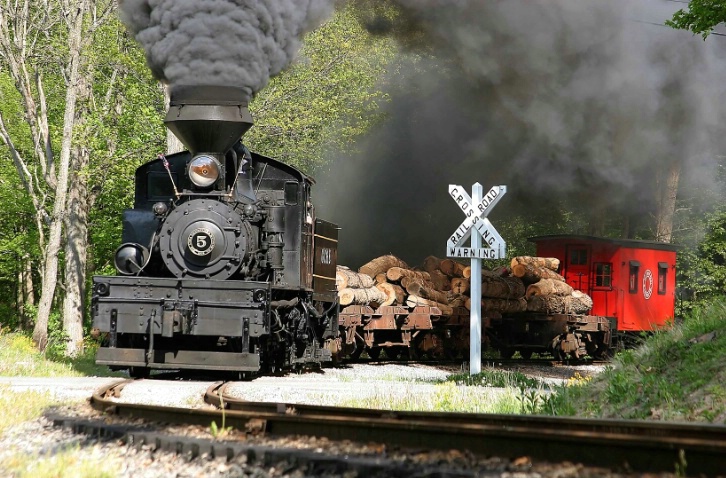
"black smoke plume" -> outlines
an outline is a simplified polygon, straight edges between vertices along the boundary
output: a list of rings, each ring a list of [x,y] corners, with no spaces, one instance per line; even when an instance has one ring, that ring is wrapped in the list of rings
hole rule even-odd
[[[486,189],[496,184],[507,184],[508,192],[490,216],[495,226],[505,221],[521,225],[519,233],[528,233],[528,224],[550,224],[549,232],[591,233],[587,224],[575,222],[574,216],[629,220],[632,227],[647,228],[655,207],[656,187],[673,161],[682,161],[681,183],[709,187],[718,157],[726,151],[726,81],[725,44],[719,37],[707,40],[662,25],[680,5],[662,0],[395,0],[399,14],[365,19],[372,32],[396,37],[405,51],[387,79],[392,100],[384,109],[388,120],[358,145],[365,153],[333,162],[325,173],[319,171],[316,198],[325,200],[321,210],[342,225],[340,261],[354,267],[380,254],[394,253],[415,264],[429,254],[444,256],[446,239],[464,217],[446,191],[450,182],[468,187],[478,180]]]
[[[179,84],[195,85],[199,84],[237,86],[243,88],[251,95],[264,87],[271,77],[282,71],[291,61],[299,49],[302,35],[317,26],[333,12],[333,0],[120,0],[121,18],[145,50],[148,64],[156,78],[170,85]]]

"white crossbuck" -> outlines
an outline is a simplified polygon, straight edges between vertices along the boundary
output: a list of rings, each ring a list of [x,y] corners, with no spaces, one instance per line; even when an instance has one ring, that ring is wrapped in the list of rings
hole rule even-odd
[[[492,187],[476,204],[461,185],[449,185],[449,193],[467,217],[465,219],[447,241],[447,256],[457,258],[498,259],[505,257],[506,251],[506,243],[491,223],[486,217],[506,192],[506,186],[502,185]],[[488,247],[460,247],[471,235],[475,229],[482,237],[482,245]],[[480,184],[476,183],[473,188],[481,188]]]

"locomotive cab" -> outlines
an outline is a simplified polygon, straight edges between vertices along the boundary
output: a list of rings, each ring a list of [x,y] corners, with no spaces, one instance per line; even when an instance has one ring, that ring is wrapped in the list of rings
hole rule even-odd
[[[238,139],[252,124],[241,90],[227,87],[185,87],[172,90],[172,103],[165,122],[190,150],[147,162],[136,170],[134,207],[124,212],[122,242],[116,253],[115,264],[120,276],[94,276],[92,306],[94,325],[106,338],[97,355],[97,362],[116,368],[129,368],[133,375],[145,375],[152,369],[200,369],[242,372],[266,372],[329,361],[337,329],[337,296],[335,292],[335,271],[337,256],[337,226],[315,217],[311,194],[313,180],[293,167],[249,151]]]

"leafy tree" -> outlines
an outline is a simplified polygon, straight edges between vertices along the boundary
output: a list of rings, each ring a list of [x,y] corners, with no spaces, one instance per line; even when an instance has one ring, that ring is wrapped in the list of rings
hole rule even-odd
[[[707,222],[704,235],[696,247],[689,247],[679,252],[677,281],[679,285],[680,311],[682,314],[696,305],[723,295],[723,291],[726,290],[726,210],[722,209],[707,215]]]
[[[142,55],[115,18],[116,1],[61,0],[12,2],[0,1],[0,90],[1,94],[0,132],[7,148],[1,152],[15,167],[18,183],[23,185],[27,204],[32,204],[33,220],[26,222],[43,255],[37,276],[43,283],[34,336],[41,350],[47,342],[47,325],[51,309],[64,302],[63,324],[69,339],[69,353],[76,353],[82,340],[84,285],[86,281],[87,217],[95,200],[120,184],[107,203],[120,210],[132,193],[131,180],[118,180],[113,177],[121,169],[120,178],[131,177],[135,165],[146,159],[155,134],[161,129],[159,102],[149,97],[161,98],[161,90],[148,74]],[[56,281],[63,256],[62,243],[66,242],[63,297],[56,297]],[[152,112],[154,127],[150,128],[146,111]],[[119,216],[113,215],[114,227],[118,229]],[[119,242],[115,238],[107,247],[115,247]]]
[[[256,125],[246,136],[246,141],[253,150],[276,158],[309,172],[324,161],[325,150],[348,151],[355,148],[355,139],[369,128],[376,120],[379,104],[387,99],[385,94],[375,87],[396,52],[393,42],[389,39],[374,37],[360,25],[352,6],[338,11],[330,21],[306,36],[298,59],[289,69],[273,79],[254,99],[250,106]]]
[[[719,0],[690,0],[688,3],[688,9],[681,9],[676,12],[671,20],[666,21],[667,25],[676,28],[689,30],[696,34],[700,34],[704,39],[714,31],[715,27],[722,23],[726,22],[726,2]]]

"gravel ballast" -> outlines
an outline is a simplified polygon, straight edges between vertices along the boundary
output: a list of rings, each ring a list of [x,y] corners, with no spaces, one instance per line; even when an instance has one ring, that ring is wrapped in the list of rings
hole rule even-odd
[[[191,460],[176,454],[156,451],[148,445],[137,447],[118,444],[118,440],[102,441],[73,433],[68,430],[56,427],[48,419],[42,418],[11,428],[0,437],[0,470],[3,476],[9,475],[2,467],[17,462],[19,456],[31,464],[40,456],[50,456],[64,450],[71,450],[75,457],[95,463],[109,471],[109,476],[148,477],[309,476],[310,471],[293,464],[248,463],[244,456],[228,460],[202,457]],[[346,368],[325,369],[322,373],[292,374],[280,377],[262,377],[251,381],[234,383],[229,390],[236,396],[253,401],[278,401],[327,405],[339,404],[341,400],[358,399],[372,395],[426,394],[431,391],[434,382],[460,370],[422,365],[392,365],[357,364]],[[333,456],[367,456],[414,463],[412,470],[423,463],[437,463],[463,472],[462,476],[548,477],[587,476],[620,476],[606,470],[592,469],[572,464],[532,464],[525,455],[516,460],[482,459],[454,450],[447,452],[434,452],[390,450],[383,445],[336,442],[310,437],[289,437],[278,439],[238,436],[248,444],[281,448],[300,448]],[[202,399],[204,392],[213,381],[188,381],[145,380],[133,382],[125,387],[118,400],[136,403],[194,408],[207,406]],[[84,403],[64,407],[54,413],[110,421],[118,419],[114,417],[104,418]],[[212,438],[208,428],[200,427],[173,428],[157,424],[153,428],[168,434]],[[574,372],[541,373],[561,382]],[[482,389],[493,398],[504,392],[501,388],[467,387]],[[361,476],[354,472],[334,473],[324,476]],[[86,396],[101,385],[94,381]],[[80,385],[75,383],[73,395],[76,401]],[[12,386],[12,380],[7,378],[2,381]],[[54,395],[62,397],[63,393],[54,390]],[[587,371],[577,371],[581,375],[587,375]],[[106,379],[104,383],[119,379]]]

